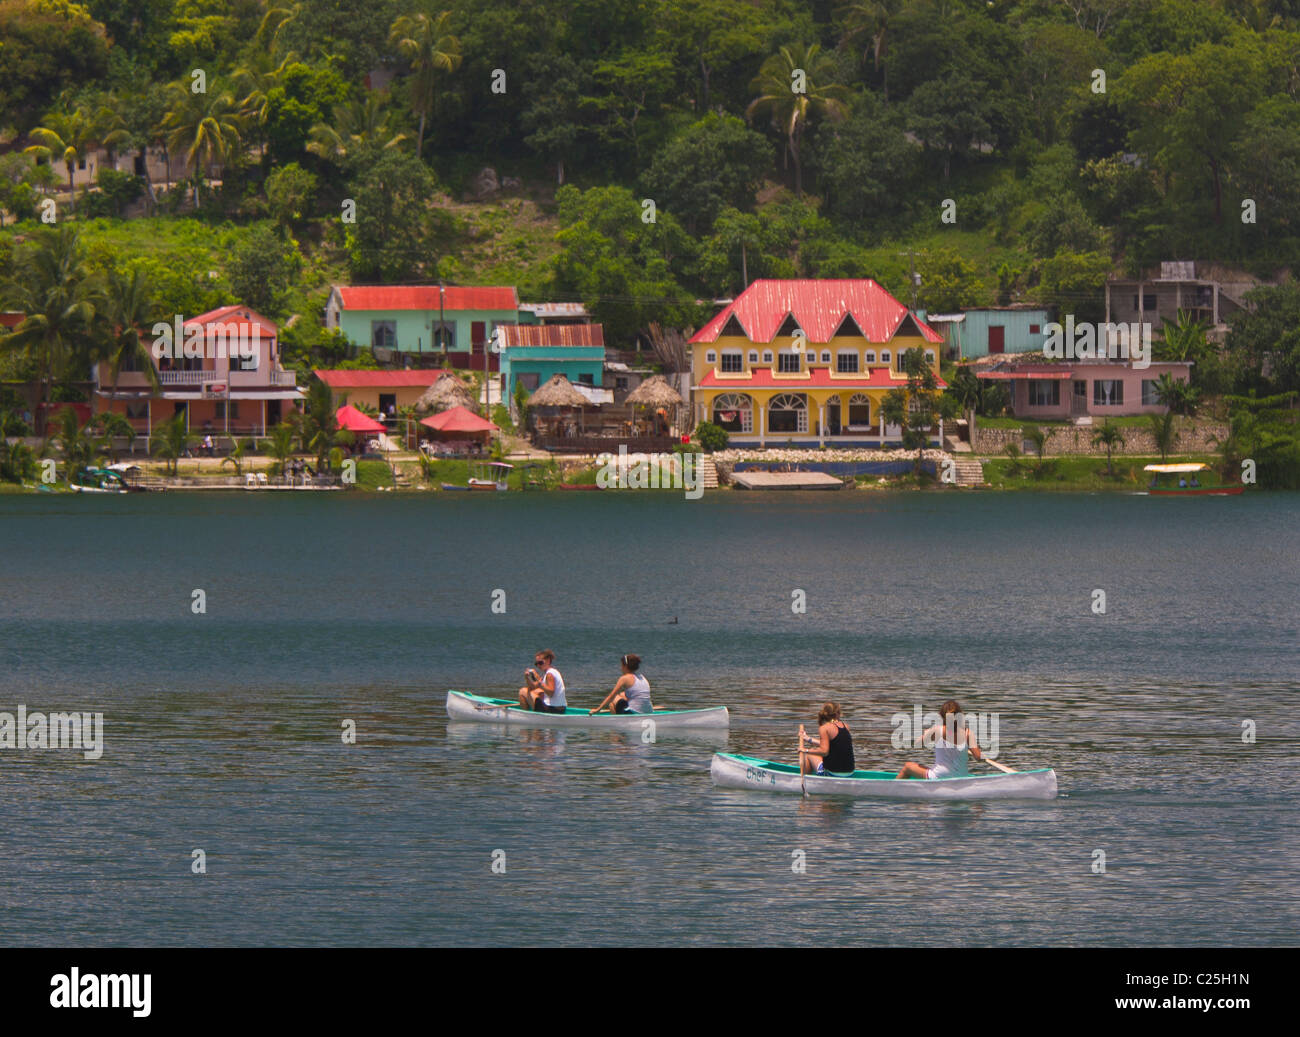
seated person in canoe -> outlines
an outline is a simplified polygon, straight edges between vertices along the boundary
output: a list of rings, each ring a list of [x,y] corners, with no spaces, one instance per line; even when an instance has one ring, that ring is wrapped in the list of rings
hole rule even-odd
[[[525,671],[525,686],[519,689],[519,702],[521,706],[532,711],[561,714],[566,712],[565,686],[561,674],[554,666],[554,651],[542,650],[535,656],[535,664],[539,669],[529,669]]]
[[[645,676],[638,672],[641,662],[640,657],[634,654],[625,654],[620,661],[622,673],[612,690],[598,707],[590,711],[591,716],[608,708],[615,714],[633,713],[640,714],[651,714],[655,711],[651,701],[649,683]]]
[[[918,741],[920,745],[927,739],[934,739],[935,765],[929,768],[908,760],[895,778],[902,779],[910,778],[931,779],[968,776],[967,757],[969,752],[977,761],[984,758],[971,731],[965,722],[960,705],[956,700],[947,700],[940,709],[940,723],[924,731]]]
[[[801,774],[833,775],[838,774],[852,774],[856,768],[851,732],[841,718],[841,707],[836,702],[825,702],[818,715],[818,738],[812,738],[800,727],[801,749],[809,750],[800,753]]]

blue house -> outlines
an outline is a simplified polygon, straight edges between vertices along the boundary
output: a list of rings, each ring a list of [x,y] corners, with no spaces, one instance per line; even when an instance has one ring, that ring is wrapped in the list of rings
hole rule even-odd
[[[499,350],[502,387],[506,397],[512,397],[517,383],[522,385],[531,393],[556,374],[562,374],[576,387],[595,402],[604,402],[608,394],[600,389],[603,380],[605,353],[602,324],[581,324],[505,325],[497,329],[497,342],[493,347]]]
[[[926,322],[944,336],[948,355],[955,359],[971,359],[993,354],[1041,351],[1046,337],[1045,327],[1051,319],[1048,309],[1017,306],[971,309],[955,314],[930,314],[925,316]]]

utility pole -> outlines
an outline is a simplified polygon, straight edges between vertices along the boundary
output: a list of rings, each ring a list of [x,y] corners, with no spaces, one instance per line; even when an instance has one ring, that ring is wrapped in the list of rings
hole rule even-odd
[[[911,308],[914,312],[917,307],[917,295],[921,281],[915,267],[915,250],[909,248],[906,253],[900,252],[896,254],[900,256],[905,255],[909,256],[909,281],[911,285]]]

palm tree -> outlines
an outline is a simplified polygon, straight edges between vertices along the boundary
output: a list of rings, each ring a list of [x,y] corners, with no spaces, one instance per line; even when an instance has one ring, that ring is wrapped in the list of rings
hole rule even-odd
[[[421,157],[426,121],[433,109],[438,75],[443,72],[450,74],[460,66],[462,59],[459,39],[448,31],[452,12],[446,11],[436,15],[426,10],[399,16],[393,23],[390,30],[390,42],[410,64],[412,72],[411,87],[412,112],[420,118],[417,136],[417,157]]]
[[[1037,426],[1026,426],[1023,430],[1023,438],[1033,444],[1036,453],[1040,461],[1043,459],[1047,442],[1056,430]]]
[[[74,360],[89,360],[94,342],[94,319],[102,301],[100,282],[90,273],[78,234],[72,226],[47,230],[34,244],[21,251],[16,263],[17,272],[8,288],[9,305],[27,315],[6,340],[8,347],[25,350],[36,357],[41,374],[41,403],[50,403],[52,379]],[[37,419],[37,434],[44,434],[44,414]]]
[[[280,82],[288,65],[297,60],[297,54],[291,51],[276,65],[267,52],[256,52],[250,61],[234,70],[232,80],[238,93],[243,95],[237,99],[238,115],[246,127],[256,127],[257,141],[265,165],[269,157],[263,130],[269,117],[271,93]]]
[[[106,438],[95,434],[90,422],[82,425],[75,409],[69,406],[59,412],[57,430],[53,440],[58,446],[65,463],[67,481],[71,484],[72,475],[83,466],[93,466],[106,446]]]
[[[240,477],[243,473],[242,469],[244,461],[248,454],[256,450],[256,442],[252,437],[241,439],[236,439],[233,443],[231,451],[222,461],[222,467],[229,463],[234,468],[236,477]]]
[[[1100,445],[1105,447],[1107,459],[1107,471],[1108,477],[1113,477],[1112,458],[1112,452],[1114,448],[1124,443],[1124,438],[1120,429],[1107,419],[1103,424],[1093,435],[1091,441],[1094,446]]]
[[[297,415],[297,432],[303,449],[316,455],[317,471],[325,469],[329,452],[334,446],[351,442],[353,437],[351,433],[341,430],[337,422],[335,402],[331,388],[322,380],[316,379],[310,384],[304,410]]]
[[[1179,309],[1176,322],[1164,321],[1162,329],[1162,346],[1159,359],[1173,361],[1198,361],[1207,347],[1207,338],[1208,322],[1202,319],[1192,319],[1191,313]]]
[[[293,454],[294,427],[284,422],[273,427],[266,442],[267,452],[274,458],[276,463],[273,467],[273,474],[283,474],[289,460]]]
[[[114,460],[118,459],[117,450],[111,446],[117,438],[126,438],[129,450],[137,435],[134,427],[126,417],[120,414],[109,412],[102,412],[91,419],[90,424],[99,435],[103,437],[105,444],[110,450]]]
[[[169,470],[172,475],[178,474],[178,461],[198,438],[186,428],[186,414],[182,410],[160,426],[160,430],[155,438],[158,444],[157,453],[169,462]]]
[[[265,43],[269,34],[271,42],[272,49],[278,47],[281,34],[285,28],[297,20],[302,13],[304,5],[301,1],[287,6],[277,6],[269,7],[260,24],[255,39],[260,43]]]
[[[1150,423],[1155,446],[1160,452],[1162,461],[1166,460],[1169,454],[1174,448],[1178,439],[1178,435],[1172,410],[1160,415],[1150,415]]]
[[[365,144],[375,143],[385,150],[399,146],[407,140],[406,134],[391,132],[389,125],[389,114],[385,109],[387,98],[381,91],[371,91],[362,99],[354,100],[350,104],[335,106],[332,113],[333,125],[318,122],[310,130],[311,139],[306,150],[320,157],[340,164]]]
[[[188,83],[182,81],[172,85],[171,107],[161,123],[167,134],[167,143],[170,150],[184,153],[185,160],[193,167],[196,179],[195,202],[197,206],[200,187],[209,176],[214,163],[223,164],[238,153],[242,141],[240,119],[232,94],[214,82],[206,93],[193,93]]]
[[[109,271],[106,298],[106,314],[112,327],[103,358],[110,362],[111,389],[109,408],[116,402],[121,370],[129,370],[142,372],[153,389],[159,389],[159,380],[151,352],[141,333],[143,327],[152,323],[154,301],[151,283],[141,267],[136,265],[127,274],[116,268]]]
[[[74,177],[77,164],[85,161],[99,134],[97,120],[81,107],[70,111],[50,113],[43,125],[32,129],[28,135],[36,142],[23,150],[27,153],[51,162],[62,161],[67,172],[71,209],[75,215],[75,188]]]
[[[1199,405],[1200,392],[1188,382],[1175,379],[1167,372],[1160,375],[1156,382],[1154,391],[1156,399],[1161,405],[1165,406],[1173,413],[1189,416],[1194,416]]]
[[[771,125],[786,137],[786,157],[794,162],[796,194],[802,196],[802,165],[801,146],[804,133],[810,120],[815,117],[842,118],[847,112],[850,93],[844,85],[827,82],[834,72],[834,60],[821,52],[820,44],[813,44],[800,50],[784,46],[766,61],[751,85],[760,93],[746,109],[746,118],[751,120],[757,113],[769,113]]]
[[[846,5],[843,44],[864,40],[867,44],[864,55],[872,55],[874,71],[881,72],[886,50],[887,35],[890,19],[897,14],[900,0],[854,0]],[[882,93],[884,101],[888,102],[887,66],[882,76]]]

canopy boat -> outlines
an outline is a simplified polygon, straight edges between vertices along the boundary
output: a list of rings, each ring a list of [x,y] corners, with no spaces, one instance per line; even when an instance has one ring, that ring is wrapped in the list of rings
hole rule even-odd
[[[506,491],[509,474],[513,471],[513,465],[502,462],[492,462],[488,465],[475,465],[468,480],[468,489],[479,491]]]
[[[595,728],[619,731],[640,732],[645,721],[651,719],[651,715],[602,713],[592,716],[588,710],[570,707],[562,714],[534,712],[520,707],[517,700],[489,698],[449,689],[446,701],[446,708],[449,719],[458,721],[518,725],[532,727]],[[653,715],[656,730],[690,729],[725,729],[730,725],[727,707],[713,707],[702,709],[680,710],[657,710]]]
[[[76,470],[70,480],[70,486],[73,491],[84,493],[109,493],[118,494],[130,492],[120,472],[88,466],[82,466]]]
[[[1210,471],[1209,465],[1201,463],[1176,463],[1172,464],[1147,464],[1143,470],[1153,474],[1148,491],[1151,495],[1164,496],[1203,495],[1236,495],[1244,492],[1244,486],[1239,484],[1200,483],[1197,477],[1199,473]]]
[[[1018,799],[1054,799],[1057,795],[1057,779],[1053,769],[1042,769],[935,779],[897,779],[894,772],[857,770],[852,775],[836,776],[800,775],[798,766],[729,753],[714,753],[711,766],[711,777],[716,786],[777,792],[814,795],[838,795],[862,798],[884,798],[926,800]]]

